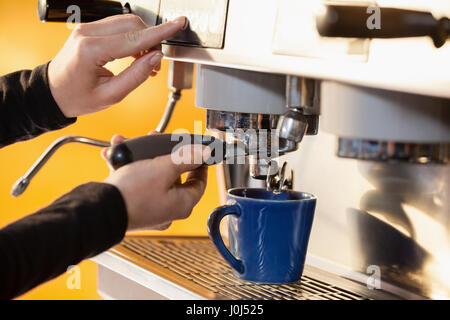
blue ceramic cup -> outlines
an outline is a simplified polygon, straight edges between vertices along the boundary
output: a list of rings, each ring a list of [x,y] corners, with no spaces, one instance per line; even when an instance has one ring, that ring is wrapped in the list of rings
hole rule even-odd
[[[210,215],[208,221],[208,233],[215,246],[227,262],[232,266],[234,275],[243,280],[262,283],[273,284],[288,283],[297,281],[301,278],[316,204],[316,197],[308,193],[288,191],[277,194],[261,189],[243,188],[229,189],[227,196],[228,204],[215,209]],[[221,221],[225,216],[229,216],[228,222],[230,250],[226,247],[220,234],[219,226]]]

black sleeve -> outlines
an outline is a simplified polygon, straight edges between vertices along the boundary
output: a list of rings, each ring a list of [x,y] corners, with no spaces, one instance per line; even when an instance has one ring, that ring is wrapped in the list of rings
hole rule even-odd
[[[103,183],[89,183],[78,187],[57,200],[49,206],[0,230],[0,299],[8,299],[16,297],[38,285],[67,271],[68,266],[77,264],[84,259],[92,257],[108,249],[121,241],[125,234],[128,222],[125,204],[120,192],[116,187]]]
[[[53,97],[49,86],[47,74],[48,67],[48,63],[33,70],[26,70],[17,72],[0,77],[0,148],[15,142],[29,139],[46,132],[52,130],[60,129],[75,122],[77,118],[66,118],[60,110]]]

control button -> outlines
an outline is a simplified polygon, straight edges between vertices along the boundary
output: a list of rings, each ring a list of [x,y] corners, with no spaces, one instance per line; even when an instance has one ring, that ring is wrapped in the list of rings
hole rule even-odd
[[[178,33],[173,37],[163,43],[186,45],[184,44],[201,47],[214,48],[222,48],[224,39],[224,31],[226,20],[227,9],[229,0],[196,0],[190,1],[182,0],[164,0],[160,2],[158,23],[162,23],[170,21],[180,16],[185,16],[189,22],[187,29],[182,32]]]

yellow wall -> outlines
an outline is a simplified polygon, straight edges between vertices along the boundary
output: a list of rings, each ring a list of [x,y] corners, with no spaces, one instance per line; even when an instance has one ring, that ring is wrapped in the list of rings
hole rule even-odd
[[[61,136],[68,135],[81,135],[108,140],[113,134],[118,133],[131,137],[145,134],[157,125],[163,112],[169,90],[166,88],[168,62],[164,62],[162,70],[157,78],[149,80],[119,104],[101,113],[79,118],[76,124],[59,131],[48,133],[33,140],[16,144],[0,150],[0,228],[48,204],[54,199],[78,185],[90,181],[101,181],[108,175],[108,170],[100,155],[100,149],[93,147],[73,144],[66,146],[55,155],[38,175],[24,194],[15,200],[10,194],[10,188],[52,141]],[[0,0],[0,75],[23,69],[31,69],[52,59],[61,47],[70,33],[64,24],[44,24],[39,21],[36,14],[37,0],[6,1]],[[25,299],[96,299],[100,298],[96,292],[96,267],[93,262],[87,261],[80,264],[81,270],[81,290],[67,290],[66,283],[69,275],[65,274],[35,289],[20,298]],[[189,219],[174,224],[165,234],[206,235],[206,217],[219,202],[214,168],[210,168],[209,184],[206,194]],[[194,90],[186,91],[169,127],[168,132],[182,127],[192,131],[194,127],[194,120],[204,120],[205,111],[194,107]],[[129,59],[112,64],[111,69],[116,72],[129,64]]]

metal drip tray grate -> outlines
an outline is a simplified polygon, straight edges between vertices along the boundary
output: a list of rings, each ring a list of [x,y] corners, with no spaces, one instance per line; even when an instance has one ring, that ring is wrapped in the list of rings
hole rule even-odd
[[[218,253],[208,238],[147,237],[128,237],[113,250],[123,256],[131,257],[131,261],[136,261],[150,271],[163,276],[191,290],[196,291],[207,298],[224,299],[245,299],[252,300],[256,299],[293,300],[355,300],[370,299],[367,296],[331,283],[332,275],[318,269],[306,266],[303,277],[298,283],[279,285],[271,285],[257,284],[240,280],[233,276],[230,268]],[[355,286],[353,282],[345,280]],[[318,275],[322,275],[318,280]]]

